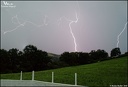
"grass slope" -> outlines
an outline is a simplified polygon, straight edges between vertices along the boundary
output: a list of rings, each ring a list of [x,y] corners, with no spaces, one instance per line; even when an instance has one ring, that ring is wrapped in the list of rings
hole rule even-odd
[[[74,84],[74,73],[77,73],[78,75],[78,85],[91,86],[101,86],[118,85],[126,85],[128,84],[127,81],[128,81],[127,76],[127,57],[120,57],[122,58],[113,59],[96,63],[84,65],[78,66],[69,67],[57,69],[42,71],[35,72],[35,80],[41,80],[51,82],[51,72],[54,72],[55,76],[55,77],[54,81],[58,83]],[[17,73],[13,74],[3,74],[1,75],[1,79],[20,79],[20,73]],[[31,79],[31,72],[26,72],[28,73],[23,73],[23,79],[26,80]]]

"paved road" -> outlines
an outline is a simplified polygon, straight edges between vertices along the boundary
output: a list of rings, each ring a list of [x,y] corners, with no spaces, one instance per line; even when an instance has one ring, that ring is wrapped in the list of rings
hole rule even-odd
[[[65,84],[55,83],[48,82],[33,80],[35,81],[29,80],[6,80],[2,79],[1,82],[1,87],[4,86],[4,87],[7,86],[44,86],[42,87],[49,86],[61,86],[66,87],[64,86],[78,87],[86,87],[84,86],[79,86],[81,85],[78,86]]]

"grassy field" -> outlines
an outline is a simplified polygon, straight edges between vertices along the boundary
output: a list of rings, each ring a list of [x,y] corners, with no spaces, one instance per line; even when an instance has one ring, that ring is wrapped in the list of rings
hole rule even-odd
[[[42,71],[35,72],[35,80],[39,80],[51,82],[51,73],[54,72],[55,76],[55,77],[54,81],[58,83],[73,84],[74,84],[74,73],[77,73],[78,75],[78,85],[91,86],[101,86],[118,85],[128,85],[127,80],[128,82],[127,73],[127,57],[120,57],[122,58],[113,59],[100,62],[91,64],[84,65],[78,66],[69,67],[57,69]],[[3,74],[1,75],[1,79],[20,79],[20,73],[17,73],[13,74]],[[23,75],[23,79],[26,80],[31,79],[31,72],[30,72],[25,73],[24,71]]]

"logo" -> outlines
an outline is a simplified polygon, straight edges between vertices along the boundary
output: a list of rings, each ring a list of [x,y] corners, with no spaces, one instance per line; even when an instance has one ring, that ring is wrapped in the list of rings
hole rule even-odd
[[[12,3],[6,1],[2,1],[1,3],[1,7],[6,7],[15,8],[16,6]]]

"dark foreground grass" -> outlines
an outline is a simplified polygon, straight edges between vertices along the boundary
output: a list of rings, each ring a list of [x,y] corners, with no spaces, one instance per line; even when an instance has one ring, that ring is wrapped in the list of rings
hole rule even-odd
[[[119,85],[128,85],[127,70],[127,57],[120,57],[122,58],[113,59],[100,62],[92,64],[83,65],[79,66],[69,67],[57,69],[43,71],[35,72],[35,80],[38,80],[51,82],[51,74],[53,71],[55,76],[54,80],[55,82],[60,83],[70,84],[74,84],[74,73],[77,73],[78,75],[78,85],[91,86],[102,86]],[[20,73],[17,73],[13,74],[3,74],[1,75],[1,79],[20,79]],[[26,80],[31,79],[32,72],[28,72],[27,73],[23,73],[23,79]]]

